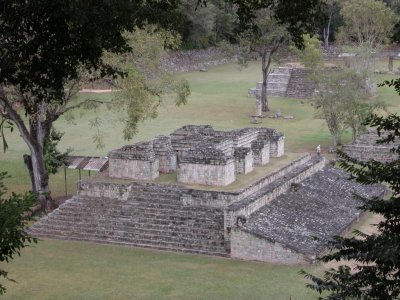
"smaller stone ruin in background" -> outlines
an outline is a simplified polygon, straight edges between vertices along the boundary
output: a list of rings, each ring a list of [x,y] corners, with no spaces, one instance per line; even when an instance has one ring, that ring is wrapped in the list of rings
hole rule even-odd
[[[398,159],[398,154],[392,151],[392,150],[400,145],[400,141],[395,141],[394,143],[386,144],[377,144],[377,140],[382,138],[388,134],[383,134],[379,137],[375,129],[368,132],[369,133],[362,134],[358,136],[354,144],[343,145],[342,149],[346,154],[355,159],[362,161],[367,161],[372,159],[377,161],[384,162],[389,162]]]
[[[267,95],[277,97],[285,97],[303,99],[309,98],[313,96],[315,92],[316,84],[309,79],[309,71],[305,68],[296,66],[288,65],[286,66],[278,67],[272,70],[267,79]],[[262,82],[257,82],[256,87],[248,90],[248,97],[256,97],[261,95]]]

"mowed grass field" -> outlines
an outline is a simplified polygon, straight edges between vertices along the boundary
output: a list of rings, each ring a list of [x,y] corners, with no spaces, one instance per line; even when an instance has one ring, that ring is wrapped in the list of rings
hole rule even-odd
[[[302,266],[284,266],[253,262],[248,262],[203,256],[67,241],[43,240],[36,245],[23,250],[22,255],[9,264],[0,264],[0,268],[5,268],[18,283],[4,282],[8,289],[5,299],[291,299],[316,299],[317,295],[306,289],[304,280],[298,273]],[[235,64],[211,68],[206,72],[193,72],[176,75],[189,80],[192,93],[186,106],[176,107],[170,102],[163,103],[157,119],[146,121],[140,125],[139,133],[131,143],[151,138],[161,134],[167,134],[179,127],[188,124],[211,124],[217,129],[224,130],[252,126],[250,117],[255,109],[254,98],[247,98],[247,90],[260,80],[259,64],[254,63],[240,72]],[[56,129],[66,132],[60,145],[62,149],[73,148],[74,155],[107,155],[107,151],[129,143],[122,138],[122,124],[117,121],[121,116],[111,113],[104,107],[95,112],[76,114],[75,125],[61,118],[56,124]],[[293,153],[315,152],[316,145],[321,144],[325,154],[330,144],[330,136],[324,121],[316,118],[313,105],[307,100],[272,98],[270,105],[272,112],[280,110],[283,115],[292,115],[294,119],[280,119],[264,118],[259,126],[272,127],[284,132],[286,137],[286,151]],[[17,133],[8,134],[9,150],[0,154],[0,171],[6,171],[12,176],[7,182],[10,191],[23,192],[30,188],[28,175],[21,156],[28,151]],[[383,87],[378,89],[378,99],[385,102],[390,112],[400,112],[400,98],[391,88]],[[93,130],[88,121],[98,114],[103,122],[101,129],[104,134],[105,149],[97,149],[92,141]],[[51,176],[52,196],[64,196],[64,173]],[[69,195],[75,194],[78,175],[77,171],[67,170]],[[79,98],[90,97],[110,98],[113,94],[90,95],[80,93]],[[320,271],[320,267],[307,267],[307,270]],[[350,133],[345,133],[343,141],[349,141]],[[379,76],[378,81],[389,78],[389,76]]]

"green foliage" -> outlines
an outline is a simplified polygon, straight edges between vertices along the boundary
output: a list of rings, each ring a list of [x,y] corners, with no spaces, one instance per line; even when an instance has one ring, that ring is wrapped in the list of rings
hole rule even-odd
[[[313,32],[315,28],[316,21],[321,17],[321,13],[323,6],[321,0],[301,0],[297,1],[271,0],[266,0],[262,1],[256,0],[226,0],[230,3],[233,4],[236,9],[236,13],[238,20],[238,27],[240,31],[245,31],[249,29],[257,30],[257,27],[254,21],[255,21],[260,10],[267,10],[274,11],[274,16],[279,24],[286,24],[287,29],[291,36],[295,44],[301,48],[303,42],[302,38],[303,34]],[[203,2],[207,2],[207,0],[203,0]]]
[[[72,151],[72,149],[68,149],[64,152],[60,152],[57,147],[64,134],[64,133],[58,131],[53,128],[49,136],[46,140],[44,146],[44,156],[46,169],[49,174],[55,174],[59,171],[57,170],[64,165],[67,157]]]
[[[16,255],[20,255],[20,251],[30,243],[35,243],[38,241],[34,238],[30,237],[26,231],[27,223],[31,219],[30,209],[35,201],[34,195],[30,193],[20,195],[13,193],[6,199],[7,190],[4,184],[4,180],[7,176],[5,172],[0,172],[0,262],[9,263]],[[0,278],[2,277],[11,280],[8,276],[8,272],[4,270],[0,269]],[[6,290],[4,286],[0,284],[0,295],[4,294]]]
[[[30,93],[38,98],[48,101],[64,101],[64,86],[67,80],[76,79],[79,75],[79,67],[99,69],[103,75],[108,74],[122,74],[117,70],[112,68],[102,60],[103,50],[120,53],[130,50],[122,34],[123,30],[130,30],[137,26],[142,26],[147,22],[167,23],[169,19],[164,17],[176,6],[176,1],[160,1],[156,0],[144,1],[113,0],[101,1],[77,1],[67,2],[60,0],[42,0],[31,2],[15,0],[1,2],[0,17],[1,22],[0,31],[0,43],[1,47],[0,64],[2,68],[0,75],[0,82],[9,85],[19,86],[21,93]],[[27,100],[23,102],[27,112],[31,112],[34,102]]]
[[[183,0],[179,7],[179,10],[183,18],[180,28],[178,28],[178,32],[182,35],[184,48],[205,48],[215,44],[217,42],[216,29],[217,14],[219,10],[211,1],[205,7],[197,8],[196,7],[197,0]]]
[[[325,262],[334,261],[354,261],[357,266],[353,269],[345,265],[340,266],[336,269],[331,269],[325,272],[323,278],[302,272],[312,283],[307,286],[320,293],[327,292],[328,296],[320,299],[399,299],[400,295],[400,175],[400,159],[386,163],[375,161],[361,162],[351,158],[340,151],[340,166],[350,173],[359,182],[365,184],[383,183],[390,187],[392,193],[388,201],[380,198],[363,199],[363,204],[360,208],[364,211],[383,216],[383,220],[376,225],[377,233],[367,234],[357,231],[354,237],[348,238],[336,237],[332,243],[333,253],[324,256],[320,259]],[[380,137],[379,142],[383,144],[397,142],[400,137],[400,117],[392,114],[387,117],[371,116],[365,124],[376,128]],[[393,150],[400,155],[400,146],[396,146]]]
[[[344,1],[341,11],[341,15],[343,16],[344,25],[340,28],[339,38],[343,43],[359,46],[367,45],[370,49],[381,45],[387,42],[393,28],[398,18],[396,16],[390,8],[386,6],[386,4],[381,1],[371,0],[353,0],[351,1]]]
[[[63,114],[80,107],[91,107],[95,110],[101,102],[96,100],[84,101],[77,104],[73,101],[74,96],[79,90],[83,77],[88,76],[91,80],[107,77],[123,77],[127,74],[123,69],[109,63],[105,59],[104,53],[113,53],[121,56],[131,50],[132,46],[128,44],[124,32],[143,27],[148,24],[156,24],[162,27],[171,26],[175,20],[174,12],[179,0],[164,1],[154,0],[146,0],[132,1],[128,0],[86,1],[81,0],[73,1],[49,0],[27,1],[14,0],[0,2],[0,103],[1,115],[13,123],[30,151],[30,157],[27,163],[31,176],[32,190],[37,191],[44,210],[48,211],[57,205],[51,198],[44,155],[45,142],[49,137],[53,125]],[[97,132],[94,139],[101,144],[101,134]],[[4,139],[4,131],[0,132]]]
[[[329,47],[330,43],[336,40],[336,37],[339,27],[343,25],[343,21],[342,17],[339,12],[340,12],[340,0],[322,0],[322,9],[323,17],[319,18],[317,21],[318,32],[324,41],[324,45],[326,48]]]
[[[382,2],[386,3],[389,8],[395,13],[397,17],[397,21],[393,29],[390,37],[392,42],[400,42],[400,17],[399,19],[400,13],[400,1],[396,0],[385,0]]]
[[[157,110],[162,103],[172,98],[176,105],[181,105],[186,104],[190,91],[188,82],[184,79],[178,80],[171,74],[167,73],[162,67],[162,61],[167,53],[166,49],[176,49],[180,44],[180,37],[176,36],[171,33],[152,26],[148,26],[143,29],[136,28],[132,33],[124,33],[128,44],[133,49],[122,58],[116,55],[108,54],[106,60],[116,67],[124,71],[128,75],[115,81],[120,91],[116,93],[116,96],[108,105],[110,109],[123,113],[120,120],[125,124],[123,132],[125,139],[130,140],[138,131],[138,124],[147,119],[157,117]],[[96,139],[99,141],[100,137]]]
[[[255,57],[257,57],[261,59],[262,88],[260,97],[261,101],[262,109],[265,112],[269,110],[268,104],[267,87],[267,78],[271,70],[271,62],[279,60],[279,53],[278,51],[281,46],[289,42],[290,35],[287,29],[287,25],[279,23],[275,16],[275,12],[267,9],[262,9],[257,12],[256,18],[253,22],[254,26],[253,28],[245,31],[241,34],[239,42],[239,53],[238,62],[240,66],[247,67],[247,62]]]
[[[365,129],[364,122],[369,115],[377,108],[385,106],[381,103],[368,101],[368,93],[365,87],[365,77],[352,70],[344,69],[337,69],[335,70],[325,70],[318,72],[315,76],[318,91],[314,99],[317,111],[317,116],[325,120],[333,139],[333,145],[335,146],[341,143],[341,134],[347,128],[351,128],[353,135],[353,142],[357,135]]]
[[[324,55],[321,48],[321,43],[316,37],[312,37],[308,34],[303,36],[304,46],[301,50],[295,47],[291,47],[291,48],[299,58],[300,62],[307,68],[312,71],[313,74],[316,74],[320,69],[322,65],[323,61]]]

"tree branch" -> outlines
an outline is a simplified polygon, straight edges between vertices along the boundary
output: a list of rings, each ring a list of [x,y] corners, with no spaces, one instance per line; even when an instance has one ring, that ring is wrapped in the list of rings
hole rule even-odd
[[[3,110],[2,115],[7,117],[8,118],[13,121],[18,128],[20,132],[21,136],[30,148],[34,148],[36,144],[36,143],[32,138],[23,120],[16,110],[14,109],[7,99],[4,89],[4,88],[1,84],[0,87],[0,104]]]
[[[54,115],[54,121],[56,120],[62,115],[67,112],[81,107],[88,104],[88,103],[107,104],[112,102],[110,101],[105,101],[92,99],[88,99],[78,104],[69,106],[70,107],[66,107],[67,103],[65,106],[59,107],[61,108],[57,110]]]

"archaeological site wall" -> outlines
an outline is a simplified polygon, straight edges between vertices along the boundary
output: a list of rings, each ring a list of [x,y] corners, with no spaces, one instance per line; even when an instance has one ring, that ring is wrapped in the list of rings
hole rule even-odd
[[[79,182],[77,195],[68,200],[57,209],[31,226],[29,232],[34,236],[88,241],[221,256],[286,264],[311,263],[326,247],[326,241],[345,230],[358,216],[358,203],[352,196],[354,192],[367,197],[382,193],[381,187],[366,187],[347,181],[348,175],[342,171],[325,167],[325,159],[305,154],[274,171],[268,173],[256,180],[234,190],[208,187],[217,184],[224,187],[235,179],[236,174],[244,174],[284,154],[284,136],[275,130],[266,128],[249,128],[225,132],[215,130],[210,126],[188,126],[178,129],[169,136],[159,136],[153,140],[123,147],[109,153],[109,170],[101,175],[84,179]],[[176,184],[159,183],[152,180],[162,173],[177,174]]]
[[[376,141],[380,138],[375,131],[371,130],[370,132],[359,135],[354,144],[348,144],[342,146],[342,150],[346,153],[351,157],[363,161],[367,161],[373,159],[377,161],[384,162],[389,162],[398,159],[398,155],[392,149],[399,147],[400,143],[398,140],[393,143],[387,144],[377,144]]]
[[[246,260],[256,260],[274,263],[295,264],[306,264],[310,263],[310,258],[303,254],[293,250],[277,242],[271,241],[261,236],[235,228],[232,232],[231,245],[231,257]]]
[[[141,180],[152,180],[156,178],[162,173],[176,173],[178,182],[190,184],[225,186],[230,184],[236,180],[236,174],[246,174],[252,171],[254,166],[261,166],[269,163],[270,157],[279,157],[284,155],[284,135],[273,129],[265,128],[248,128],[226,132],[214,130],[211,126],[200,126],[188,125],[174,131],[170,136],[160,136],[151,141],[125,146],[120,149],[114,150],[109,152],[110,178],[127,178]]]

